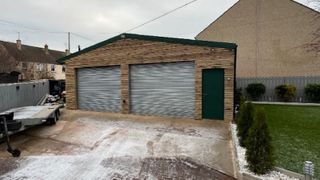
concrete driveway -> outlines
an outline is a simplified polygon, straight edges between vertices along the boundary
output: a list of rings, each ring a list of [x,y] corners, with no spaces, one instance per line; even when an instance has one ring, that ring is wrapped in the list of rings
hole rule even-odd
[[[12,137],[13,145],[23,151],[21,158],[12,158],[6,153],[4,144],[0,144],[0,179],[43,179],[47,180],[54,179],[168,179],[233,179],[234,171],[232,157],[230,136],[227,124],[217,121],[199,121],[184,119],[164,118],[91,112],[63,110],[60,120],[55,126],[39,126]]]

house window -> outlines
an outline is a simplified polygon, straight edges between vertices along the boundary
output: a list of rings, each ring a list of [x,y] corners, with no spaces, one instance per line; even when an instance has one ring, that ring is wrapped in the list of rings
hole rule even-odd
[[[25,62],[22,62],[22,70],[27,70],[28,66],[29,65]]]
[[[39,63],[38,65],[37,63],[37,70],[39,71],[43,71],[43,64]]]
[[[53,64],[51,64],[51,71],[55,71],[55,65]]]
[[[65,72],[65,65],[63,65],[62,68],[62,72]]]

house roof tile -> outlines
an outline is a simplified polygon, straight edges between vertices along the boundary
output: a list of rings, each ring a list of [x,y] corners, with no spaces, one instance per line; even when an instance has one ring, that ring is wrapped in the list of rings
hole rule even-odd
[[[0,49],[5,50],[6,50],[9,56],[8,55],[9,59],[11,57],[18,61],[33,62],[56,64],[57,64],[56,60],[64,56],[65,56],[65,52],[53,50],[48,49],[48,53],[45,52],[44,48],[31,46],[22,44],[21,46],[21,50],[18,49],[16,43],[10,42],[0,41],[0,46],[4,47]]]

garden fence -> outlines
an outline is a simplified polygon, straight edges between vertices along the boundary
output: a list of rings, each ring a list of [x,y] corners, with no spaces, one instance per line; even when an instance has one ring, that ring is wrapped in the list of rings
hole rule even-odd
[[[237,78],[237,88],[242,88],[242,91],[243,95],[247,97],[247,94],[245,88],[251,83],[261,83],[265,85],[266,87],[266,93],[258,100],[261,101],[266,101],[275,102],[279,101],[279,100],[276,95],[275,91],[275,87],[282,84],[293,84],[296,88],[296,97],[292,100],[295,102],[310,102],[310,100],[306,98],[305,94],[304,93],[304,89],[307,84],[320,83],[320,76],[298,76],[294,77],[270,77],[248,78]]]

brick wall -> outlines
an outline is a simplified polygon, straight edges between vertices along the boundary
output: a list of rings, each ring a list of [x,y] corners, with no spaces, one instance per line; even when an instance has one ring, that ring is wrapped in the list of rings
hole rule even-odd
[[[205,47],[150,41],[127,39],[123,39],[91,51],[72,58],[66,62],[66,78],[67,108],[70,109],[77,109],[77,99],[76,68],[92,67],[99,67],[115,65],[121,65],[121,77],[122,113],[130,113],[129,104],[129,64],[136,64],[155,63],[164,62],[195,61],[196,71],[196,88],[195,100],[196,114],[196,119],[201,119],[202,115],[202,69],[219,68],[225,69],[225,120],[228,121],[232,120],[233,114],[233,77],[234,51],[229,49]]]

